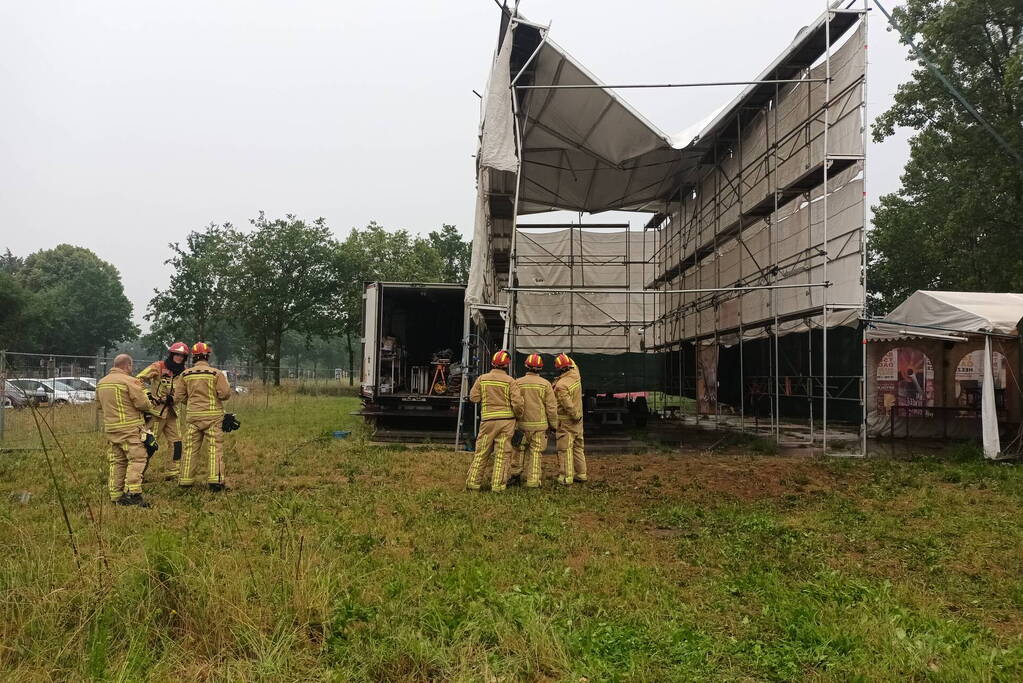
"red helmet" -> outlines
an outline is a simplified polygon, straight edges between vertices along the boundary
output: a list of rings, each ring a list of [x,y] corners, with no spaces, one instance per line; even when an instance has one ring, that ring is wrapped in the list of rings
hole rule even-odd
[[[505,368],[509,366],[511,359],[507,351],[501,350],[493,354],[491,361],[492,367]]]
[[[530,369],[534,369],[538,370],[543,368],[543,362],[542,358],[540,354],[531,354],[526,357],[524,363],[525,367]]]
[[[562,353],[557,355],[555,359],[554,365],[556,369],[561,370],[567,369],[573,367],[574,363],[568,355]]]
[[[196,342],[192,347],[192,355],[208,355],[213,351],[210,345],[204,342]]]
[[[190,353],[189,348],[186,343],[180,342],[174,342],[168,349],[169,354],[179,354],[183,355],[187,357]]]

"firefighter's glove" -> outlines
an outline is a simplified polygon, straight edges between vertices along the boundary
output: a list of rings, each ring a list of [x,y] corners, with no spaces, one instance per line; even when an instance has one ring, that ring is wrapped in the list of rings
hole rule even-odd
[[[146,433],[143,443],[147,453],[147,456],[151,457],[158,449],[158,445],[157,441],[155,437],[152,433]]]
[[[222,424],[222,429],[225,433],[239,429],[241,425],[239,420],[236,417],[234,413],[225,413]]]

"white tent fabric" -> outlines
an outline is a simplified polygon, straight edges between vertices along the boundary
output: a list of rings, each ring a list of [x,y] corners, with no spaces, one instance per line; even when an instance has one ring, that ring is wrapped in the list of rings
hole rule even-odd
[[[510,64],[513,41],[512,36],[512,25],[508,26],[500,49],[496,55],[488,82],[483,110],[479,163],[481,167],[500,171],[513,172],[518,171],[518,159],[515,147],[512,96],[509,84],[511,79]]]
[[[880,321],[872,321],[867,333],[867,340],[895,339],[912,337],[916,331],[925,335],[928,328],[940,333],[958,332],[969,333],[992,333],[1004,335],[1016,335],[1019,322],[1023,319],[1023,294],[970,292],[930,291],[920,290],[913,294]]]
[[[1018,336],[1018,326],[1023,318],[1023,294],[1008,293],[960,292],[918,290],[881,320],[870,321],[865,337],[869,341],[885,341],[951,334],[969,335],[985,334],[981,404],[981,423],[984,454],[987,459],[998,459],[1002,457],[999,436],[992,358],[991,335]]]
[[[671,140],[612,91],[601,88],[520,90],[518,108],[522,139],[516,145],[515,118],[511,89],[513,52],[537,37],[537,27],[512,19],[493,61],[482,113],[478,158],[478,189],[487,186],[481,199],[488,206],[478,206],[473,234],[474,250],[466,295],[468,303],[493,303],[504,275],[485,262],[510,241],[512,217],[496,216],[490,205],[497,201],[511,204],[508,209],[522,215],[558,210],[597,213],[610,210],[656,211],[664,208],[663,200],[683,166],[683,153],[672,146]],[[528,65],[531,85],[596,85],[600,82],[557,44],[543,37]],[[521,179],[516,189],[514,176],[522,161]]]
[[[998,460],[1001,456],[1001,451],[995,399],[995,378],[992,366],[992,358],[991,337],[986,335],[983,366],[984,370],[981,407],[983,449],[985,458]]]
[[[556,289],[585,288],[587,292],[518,292],[516,308],[516,347],[538,352],[559,351],[613,354],[642,351],[642,332],[655,315],[655,294],[642,292],[644,283],[649,276],[644,256],[652,253],[654,242],[652,233],[644,231],[564,229],[555,231],[533,232],[524,225],[517,242],[518,279],[520,286]]]

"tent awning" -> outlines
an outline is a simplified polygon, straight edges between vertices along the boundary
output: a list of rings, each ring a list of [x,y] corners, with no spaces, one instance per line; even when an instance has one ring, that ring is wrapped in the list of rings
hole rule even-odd
[[[1018,335],[1017,326],[1023,318],[1023,294],[1008,293],[958,292],[918,290],[881,320],[870,321],[865,336],[870,341],[886,341],[928,336],[928,330],[933,330],[935,334],[948,333]]]

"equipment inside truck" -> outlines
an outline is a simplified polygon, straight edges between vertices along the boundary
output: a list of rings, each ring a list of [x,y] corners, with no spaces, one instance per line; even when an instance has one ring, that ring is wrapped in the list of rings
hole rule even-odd
[[[457,396],[457,374],[452,376],[452,366],[460,359],[463,316],[463,290],[385,286],[382,296],[378,358],[379,366],[377,389],[379,394],[403,394],[441,396]]]

